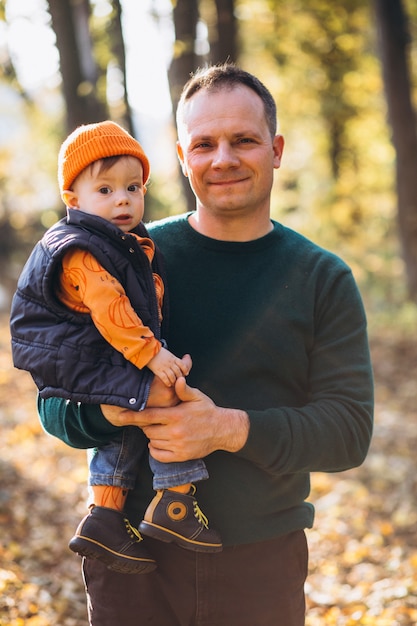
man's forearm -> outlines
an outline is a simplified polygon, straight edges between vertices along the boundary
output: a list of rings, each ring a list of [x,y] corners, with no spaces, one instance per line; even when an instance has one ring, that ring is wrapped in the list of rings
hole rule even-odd
[[[243,448],[247,440],[249,432],[249,416],[244,410],[215,407],[219,414],[219,425],[218,429],[219,439],[216,449],[224,450],[232,453],[237,452]]]

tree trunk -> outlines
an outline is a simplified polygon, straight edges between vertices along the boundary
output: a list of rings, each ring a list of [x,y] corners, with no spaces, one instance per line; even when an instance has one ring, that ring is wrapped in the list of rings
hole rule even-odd
[[[175,42],[173,58],[168,73],[172,105],[175,113],[182,89],[192,73],[201,65],[203,60],[195,51],[195,45],[199,15],[199,2],[187,0],[178,0],[174,3],[173,14],[175,33]],[[216,0],[217,20],[217,26],[214,41],[210,41],[210,49],[207,61],[211,63],[221,63],[227,60],[236,62],[237,52],[237,45],[236,20],[234,14],[234,0]],[[188,210],[193,210],[195,206],[195,197],[191,190],[187,179],[181,175],[183,183],[183,189],[187,204]]]
[[[130,104],[129,105],[126,75],[126,54],[121,21],[122,11],[120,0],[112,0],[112,5],[113,9],[110,27],[110,37],[112,52],[122,76],[124,94],[123,99],[123,110],[120,111],[117,121],[134,136],[134,132]]]
[[[236,19],[234,13],[234,0],[215,0],[217,13],[217,38],[216,42],[211,43],[211,56],[212,62],[216,64],[226,62],[224,61],[236,62],[238,57],[237,44],[237,28]]]
[[[173,16],[175,32],[175,41],[172,61],[168,73],[171,97],[174,112],[175,112],[182,89],[185,83],[189,78],[191,73],[198,67],[198,57],[195,52],[195,45],[197,26],[199,15],[198,2],[191,2],[188,0],[178,0],[174,5],[173,12]]]
[[[107,112],[105,105],[99,100],[96,90],[97,70],[93,55],[89,27],[90,6],[88,0],[82,0],[78,2],[71,2],[71,0],[48,0],[49,11],[52,19],[52,26],[56,36],[59,55],[63,94],[65,100],[67,116],[66,124],[68,133],[81,124],[96,122],[106,118]]]
[[[401,0],[375,0],[375,8],[379,35],[380,51],[387,103],[389,121],[391,126],[393,143],[396,153],[396,173],[398,204],[398,218],[399,232],[406,269],[406,274],[409,297],[417,303],[417,135],[416,118],[411,99],[411,87],[407,53],[409,40],[405,15]]]
[[[175,41],[172,61],[168,71],[168,77],[173,110],[175,115],[178,102],[184,85],[190,77],[191,73],[196,70],[198,66],[199,58],[195,52],[195,45],[197,26],[199,15],[198,2],[187,0],[178,0],[174,5],[173,14],[175,33]],[[183,186],[183,190],[187,205],[188,210],[195,210],[195,198],[189,185],[188,179],[180,173]]]

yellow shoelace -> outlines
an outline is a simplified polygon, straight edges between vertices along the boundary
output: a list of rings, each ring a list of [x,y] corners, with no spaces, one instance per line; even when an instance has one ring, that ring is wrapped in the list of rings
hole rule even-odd
[[[136,539],[138,542],[143,540],[143,538],[139,531],[134,527],[132,526],[127,518],[124,518],[124,520],[128,534],[132,539]]]
[[[208,519],[201,510],[198,505],[196,501],[193,504],[194,510],[194,514],[200,524],[202,524],[207,530],[208,528]]]

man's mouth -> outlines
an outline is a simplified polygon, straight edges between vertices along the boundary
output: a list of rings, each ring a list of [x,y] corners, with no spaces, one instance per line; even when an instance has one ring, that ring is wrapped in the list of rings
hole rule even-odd
[[[232,179],[222,180],[223,179],[209,181],[209,184],[219,186],[227,186],[232,185],[243,182],[248,179],[244,178],[240,178],[236,179]]]

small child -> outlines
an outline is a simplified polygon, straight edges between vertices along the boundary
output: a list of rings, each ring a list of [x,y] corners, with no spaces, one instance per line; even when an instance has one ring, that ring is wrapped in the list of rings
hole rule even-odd
[[[136,410],[145,408],[153,373],[170,387],[178,377],[189,374],[189,360],[172,355],[160,338],[161,322],[167,311],[161,255],[142,223],[146,185],[150,171],[149,162],[139,143],[120,126],[110,121],[78,127],[62,144],[58,160],[58,173],[61,195],[67,207],[67,216],[49,229],[35,247],[20,276],[11,311],[12,352],[15,366],[31,372],[42,397],[64,397],[74,402],[117,405]],[[134,487],[139,457],[148,451],[146,437],[138,427],[120,428],[120,436],[95,449],[90,464],[90,484],[94,500],[89,513],[81,522],[68,547],[80,555],[101,560],[111,569],[125,573],[144,573],[155,569],[156,563],[143,544],[139,531],[132,526],[122,512],[128,492]],[[222,549],[220,537],[208,524],[194,497],[194,483],[209,477],[203,460],[164,464],[149,456],[149,460],[154,476],[153,485],[157,493],[147,509],[140,527],[144,534],[196,551],[216,552]]]

